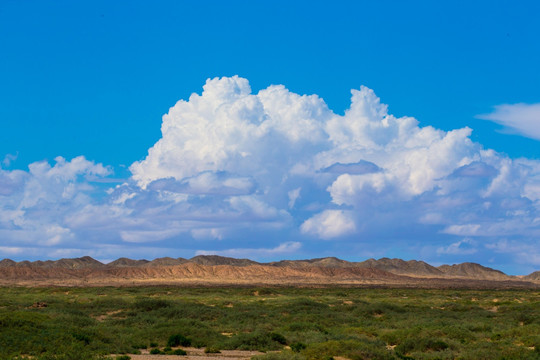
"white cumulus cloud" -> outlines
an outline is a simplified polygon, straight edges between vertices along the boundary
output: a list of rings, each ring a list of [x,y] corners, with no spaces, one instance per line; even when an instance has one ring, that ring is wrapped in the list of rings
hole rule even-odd
[[[421,127],[415,118],[393,116],[372,90],[365,87],[352,91],[350,108],[342,115],[335,114],[318,95],[297,95],[278,84],[254,93],[246,79],[234,76],[207,80],[201,93],[179,101],[163,117],[160,139],[149,149],[146,157],[130,166],[132,177],[121,184],[107,183],[110,169],[79,156],[69,161],[59,156],[53,165],[46,162],[32,163],[27,170],[0,170],[0,237],[5,250],[23,247],[61,249],[89,249],[92,245],[117,249],[134,245],[165,249],[178,248],[195,253],[201,241],[220,241],[221,254],[283,254],[317,238],[352,243],[362,241],[363,252],[381,253],[377,246],[417,246],[437,240],[431,251],[434,258],[467,253],[464,236],[481,249],[483,241],[494,243],[502,236],[519,239],[525,246],[533,247],[540,232],[540,162],[532,159],[513,159],[472,141],[470,127],[445,131],[429,126]],[[519,112],[533,117],[536,107],[523,107]],[[500,108],[499,113],[510,114],[510,108]],[[239,248],[237,242],[255,244]],[[487,252],[496,250],[484,247]]]
[[[301,230],[303,233],[316,235],[323,239],[329,239],[353,233],[357,229],[354,220],[350,211],[336,210],[326,210],[305,221],[301,226]]]

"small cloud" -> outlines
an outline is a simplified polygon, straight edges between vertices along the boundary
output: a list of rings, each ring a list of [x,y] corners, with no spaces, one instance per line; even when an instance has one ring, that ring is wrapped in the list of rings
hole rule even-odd
[[[480,228],[481,230],[481,225],[477,224],[467,224],[463,225],[451,225],[442,230],[442,233],[454,235],[467,236],[473,236],[478,235]]]
[[[4,254],[9,256],[22,254],[25,250],[25,248],[20,247],[16,247],[0,246],[0,254]]]
[[[120,235],[123,241],[127,242],[136,243],[150,242],[163,240],[171,238],[179,234],[184,230],[180,229],[167,229],[165,230],[137,230],[121,231]]]
[[[492,113],[477,115],[479,119],[489,120],[504,126],[506,131],[524,136],[533,139],[540,140],[540,103],[530,104],[519,103],[517,104],[506,104],[495,106],[495,109]]]
[[[210,228],[206,229],[195,229],[191,230],[191,234],[193,238],[198,239],[211,239],[222,240],[223,238],[223,234],[222,230],[215,228]]]
[[[300,196],[300,195],[301,187],[297,188],[288,192],[289,201],[288,206],[291,210],[293,208],[296,202],[296,201]]]
[[[301,226],[301,232],[305,234],[310,234],[315,235],[323,239],[329,239],[338,237],[353,233],[356,229],[356,226],[350,211],[338,210],[326,210],[305,221]]]
[[[3,159],[2,163],[5,167],[9,167],[13,161],[14,162],[18,157],[18,153],[14,154],[9,154],[5,155],[4,159]]]
[[[233,257],[254,258],[294,253],[300,249],[302,245],[300,242],[287,242],[281,244],[276,247],[272,248],[242,248],[213,251],[200,250],[196,251],[196,255],[217,255]]]
[[[453,243],[446,247],[440,247],[436,250],[437,254],[460,255],[470,255],[475,253],[478,251],[475,246],[475,242],[470,239],[466,238],[459,241]]]

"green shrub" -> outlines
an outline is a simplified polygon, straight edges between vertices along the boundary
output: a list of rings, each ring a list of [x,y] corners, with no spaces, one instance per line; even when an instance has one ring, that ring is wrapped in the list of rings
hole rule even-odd
[[[121,356],[116,356],[116,360],[131,360],[131,357],[127,355],[119,355]]]
[[[180,334],[174,334],[169,337],[167,344],[167,346],[173,347],[180,346],[184,346],[186,347],[191,345],[191,340],[188,338]]]
[[[187,352],[182,349],[176,349],[172,351],[172,355],[187,355]]]
[[[355,360],[365,359],[376,360],[387,360],[394,359],[393,354],[388,351],[384,342],[377,340],[373,340],[366,338],[361,338],[353,340],[333,340],[322,343],[315,344],[311,344],[302,352],[308,359],[319,360],[327,360],[335,356],[341,356]]]
[[[278,333],[271,333],[270,335],[272,340],[279,343],[286,346],[287,342],[286,338],[282,335]]]
[[[306,349],[306,345],[303,343],[299,342],[295,342],[290,345],[292,351],[293,350],[295,352],[299,352],[304,349]]]
[[[400,344],[395,348],[396,353],[404,355],[414,352],[440,351],[447,349],[450,346],[445,342],[436,338],[418,338],[420,339],[412,338],[408,338]]]
[[[205,348],[204,352],[207,353],[220,353],[221,351],[220,352],[219,348],[213,346],[209,346]]]
[[[163,354],[161,350],[157,348],[154,348],[150,350],[150,354]]]
[[[159,299],[141,299],[135,302],[135,307],[137,310],[144,311],[151,311],[169,307],[171,304],[167,301]]]
[[[88,345],[90,342],[90,338],[88,335],[79,333],[74,333],[73,336],[76,340],[81,341],[86,345]]]
[[[259,356],[252,357],[252,360],[305,360],[306,358],[302,355],[298,353],[294,353],[290,351],[284,351],[282,352],[274,352],[262,355],[257,355]]]
[[[154,342],[151,342],[150,345],[151,349],[152,348],[158,347],[158,344]]]
[[[241,333],[236,335],[229,339],[225,343],[225,348],[228,348],[242,350],[256,350],[261,351],[278,350],[282,348],[281,344],[273,340],[271,335],[269,333],[258,330],[251,333]]]

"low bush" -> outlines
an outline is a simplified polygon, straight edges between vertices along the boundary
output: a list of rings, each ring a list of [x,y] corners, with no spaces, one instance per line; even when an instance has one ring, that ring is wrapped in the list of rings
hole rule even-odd
[[[134,305],[137,310],[142,311],[151,311],[169,307],[170,306],[171,306],[170,302],[160,299],[141,299],[136,301]]]
[[[282,348],[282,344],[272,339],[272,335],[269,333],[261,331],[257,331],[249,333],[241,333],[236,335],[229,339],[223,344],[227,349],[250,350],[267,351],[274,350],[278,350]]]
[[[292,352],[290,351],[285,351],[281,352],[274,352],[262,355],[257,355],[259,356],[252,357],[252,360],[306,360],[306,357],[301,354]]]
[[[175,334],[170,336],[167,342],[167,346],[171,347],[182,346],[186,347],[191,345],[191,340],[183,335],[181,334]]]
[[[272,340],[279,343],[286,346],[287,342],[286,338],[282,335],[274,332],[270,334]]]
[[[212,346],[209,346],[205,348],[204,352],[207,353],[221,353],[220,349],[216,347]]]
[[[334,340],[316,344],[311,344],[302,352],[308,359],[319,360],[328,360],[334,356],[340,356],[355,360],[359,359],[382,360],[386,360],[395,359],[392,353],[386,349],[386,344],[382,341],[363,338],[353,340],[342,340],[338,341]]]
[[[399,354],[406,355],[415,352],[441,351],[449,348],[449,345],[441,339],[433,338],[408,338],[400,344],[395,348],[396,353],[401,353]]]
[[[303,343],[299,342],[295,342],[290,345],[292,351],[296,352],[300,352],[302,350],[306,349],[307,346]]]

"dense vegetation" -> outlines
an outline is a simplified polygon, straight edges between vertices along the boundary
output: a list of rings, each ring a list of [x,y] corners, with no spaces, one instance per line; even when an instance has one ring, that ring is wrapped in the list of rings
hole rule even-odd
[[[478,290],[358,289],[309,289],[287,288],[258,289],[236,288],[191,288],[139,287],[135,288],[0,288],[0,359],[11,359],[30,356],[37,359],[92,359],[114,354],[134,354],[145,348],[161,353],[173,353],[177,344],[208,348],[209,353],[226,349],[265,350],[264,359],[330,359],[336,356],[359,359],[540,359],[540,292],[531,290],[482,291]]]

